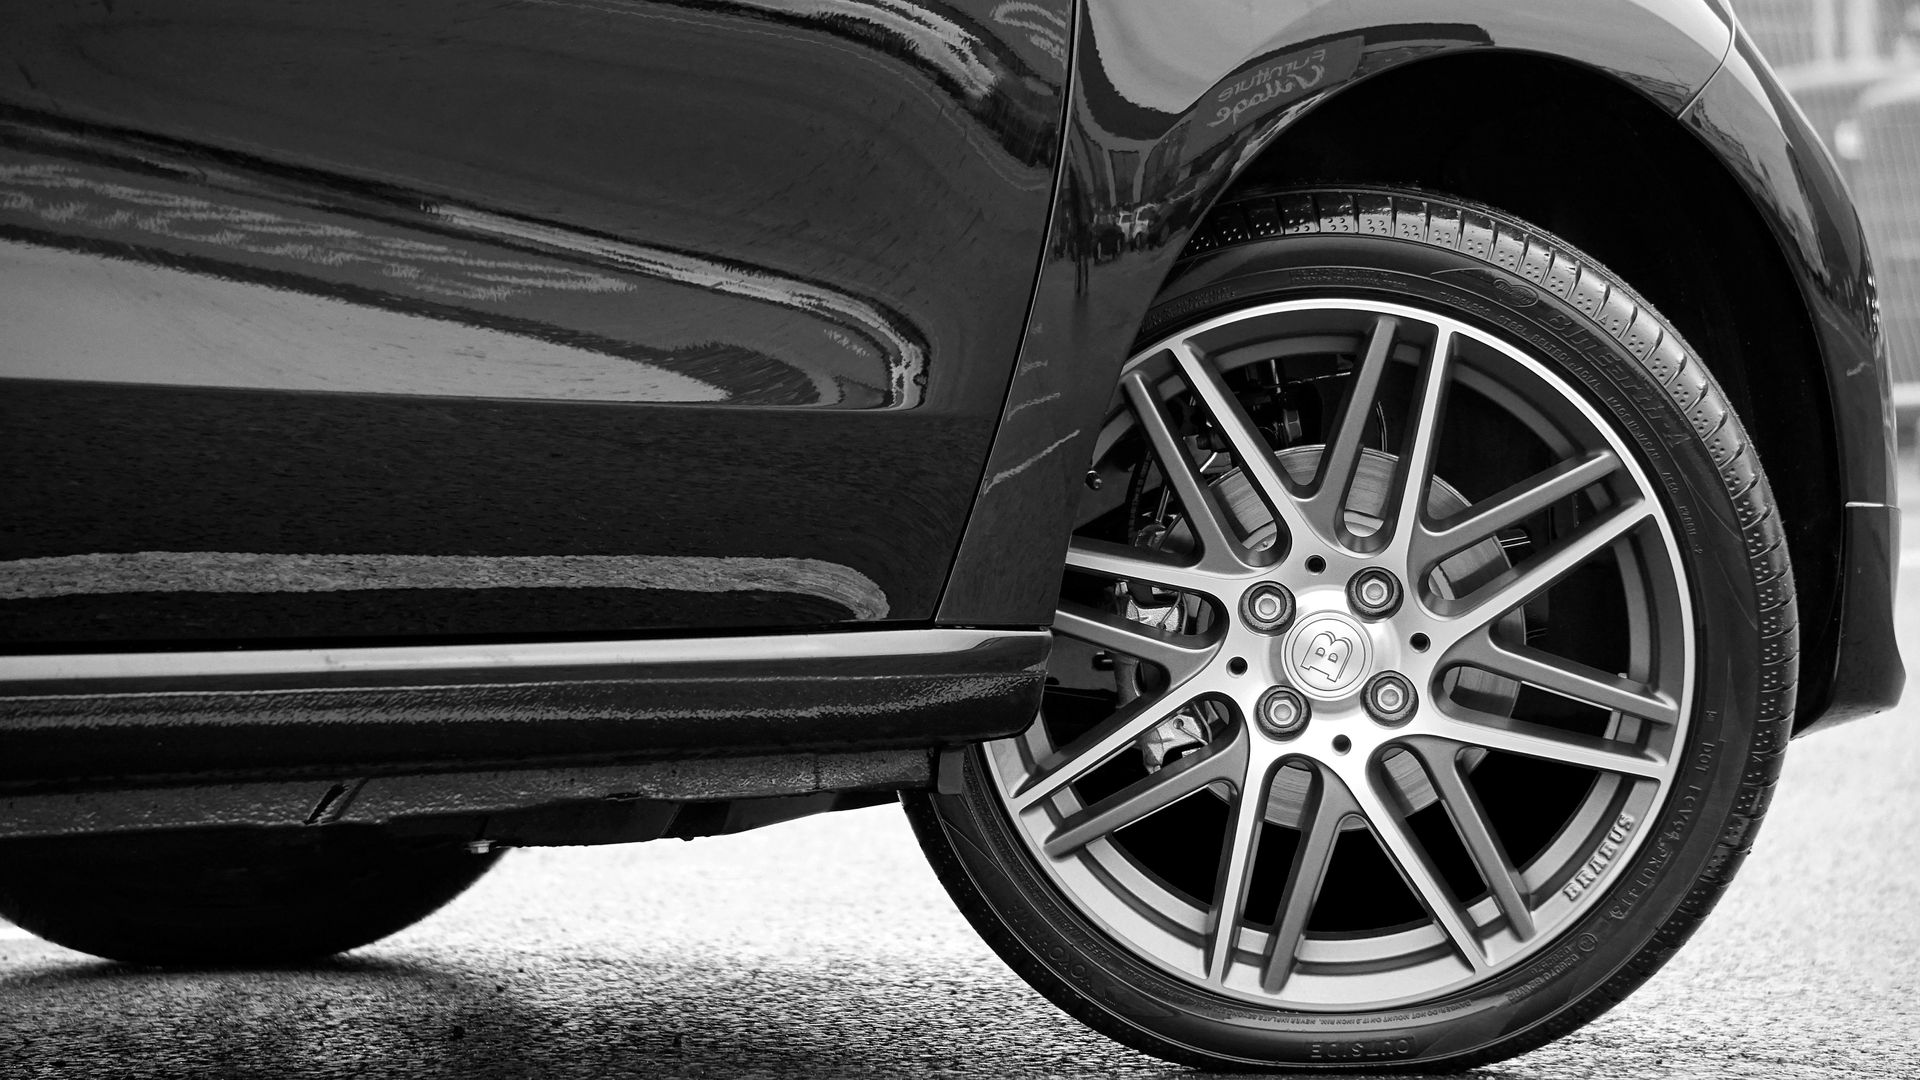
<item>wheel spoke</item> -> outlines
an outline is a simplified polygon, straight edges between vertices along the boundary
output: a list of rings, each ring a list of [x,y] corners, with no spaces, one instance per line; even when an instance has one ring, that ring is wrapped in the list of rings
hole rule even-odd
[[[1065,563],[1069,569],[1088,572],[1111,578],[1161,585],[1173,590],[1211,595],[1219,591],[1223,583],[1219,575],[1157,556],[1147,548],[1076,536],[1071,538]]]
[[[1009,798],[1014,810],[1021,812],[1048,798],[1133,743],[1148,730],[1176,714],[1192,700],[1179,694],[1180,686],[1176,684],[1165,694],[1137,699],[1071,744],[1058,750],[1036,766],[1033,775]]]
[[[1534,935],[1532,912],[1523,895],[1518,871],[1490,827],[1484,806],[1465,779],[1456,747],[1416,742],[1411,747],[1425,765],[1443,804],[1475,866],[1516,935],[1524,941]]]
[[[1224,982],[1229,968],[1242,919],[1260,827],[1264,820],[1268,798],[1268,774],[1248,773],[1236,789],[1224,848],[1217,872],[1213,904],[1208,913],[1204,937],[1203,962],[1208,981],[1217,984]]]
[[[1312,495],[1306,502],[1306,512],[1323,536],[1334,541],[1341,536],[1345,525],[1344,508],[1361,459],[1366,427],[1377,405],[1381,386],[1398,328],[1398,319],[1384,315],[1375,320],[1366,349],[1350,378],[1348,391],[1334,435],[1320,460],[1320,477]]]
[[[1237,781],[1245,766],[1245,744],[1237,739],[1224,746],[1192,754],[1151,773],[1118,792],[1067,817],[1043,846],[1048,857],[1060,858],[1218,781]]]
[[[1343,821],[1357,810],[1344,786],[1315,769],[1312,807],[1303,825],[1285,885],[1281,909],[1269,941],[1262,974],[1263,990],[1278,994],[1293,973],[1302,939],[1323,883]]]
[[[1396,463],[1393,490],[1392,516],[1383,526],[1378,543],[1387,543],[1413,536],[1424,520],[1435,452],[1438,444],[1439,426],[1451,370],[1453,341],[1452,331],[1441,327],[1421,369],[1406,437]]]
[[[1305,493],[1281,470],[1270,447],[1233,392],[1226,385],[1209,360],[1184,341],[1169,346],[1180,372],[1212,419],[1216,430],[1226,439],[1241,470],[1288,540],[1289,546],[1297,545],[1299,538],[1308,534],[1308,525],[1300,502]]]
[[[1664,773],[1667,763],[1645,751],[1614,739],[1566,731],[1500,716],[1455,708],[1455,714],[1431,719],[1428,726],[1430,732],[1464,747],[1478,747],[1639,778],[1657,779]]]
[[[1158,393],[1144,374],[1136,370],[1124,378],[1123,388],[1164,473],[1175,492],[1201,547],[1200,566],[1227,572],[1244,567],[1241,545],[1232,535],[1210,489],[1196,472],[1183,441],[1175,434]]]
[[[1478,938],[1457,901],[1452,896],[1424,848],[1398,813],[1370,782],[1349,787],[1360,812],[1412,891],[1471,968],[1477,973],[1488,966],[1488,959]]]
[[[1436,563],[1495,536],[1499,532],[1602,480],[1620,468],[1620,460],[1612,451],[1601,450],[1562,462],[1513,485],[1450,519],[1438,529],[1417,529],[1416,550],[1407,563],[1416,576],[1422,575]]]
[[[1456,661],[1529,684],[1573,700],[1666,725],[1678,724],[1680,717],[1679,705],[1670,697],[1645,684],[1524,646],[1509,645],[1493,640],[1489,628],[1483,628],[1463,640],[1448,655],[1448,661]]]
[[[1651,518],[1654,511],[1645,500],[1637,500],[1616,507],[1589,521],[1548,550],[1504,572],[1463,599],[1437,602],[1433,604],[1445,618],[1457,620],[1454,632],[1462,636],[1487,625],[1537,595]]]
[[[1055,632],[1094,645],[1153,663],[1165,669],[1176,684],[1184,681],[1202,668],[1215,651],[1212,642],[1190,635],[1171,634],[1143,623],[1076,603],[1063,603],[1056,611],[1053,627]]]
[[[1639,464],[1630,424],[1552,359],[1467,312],[1325,291],[1308,298],[1252,298],[1133,356],[1100,434],[1099,475],[1135,476],[1134,488],[1104,501],[1150,531],[1071,537],[1054,629],[1059,641],[1044,723],[992,746],[985,763],[1022,861],[1073,913],[1100,926],[1113,946],[1206,998],[1309,1015],[1372,1012],[1475,993],[1515,980],[1607,904],[1594,878],[1631,828],[1619,806],[1664,805],[1683,784],[1689,693],[1700,663],[1681,514]],[[1615,648],[1576,650],[1537,630],[1548,614],[1555,625],[1600,619]],[[1314,691],[1310,714],[1282,691],[1301,679]],[[1312,386],[1328,397],[1323,408],[1290,409]],[[1536,799],[1538,784],[1564,790],[1565,799]],[[1524,441],[1540,454],[1501,454]]]

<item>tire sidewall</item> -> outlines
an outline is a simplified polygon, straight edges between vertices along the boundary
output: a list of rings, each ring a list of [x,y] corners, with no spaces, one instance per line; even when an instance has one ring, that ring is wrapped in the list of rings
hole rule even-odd
[[[931,806],[968,882],[1002,929],[988,940],[1063,1008],[1122,1039],[1198,1065],[1383,1066],[1465,1059],[1512,1040],[1540,1043],[1602,1011],[1658,966],[1644,958],[1673,948],[1719,893],[1697,885],[1724,853],[1723,834],[1744,789],[1762,682],[1759,605],[1743,527],[1721,474],[1681,405],[1635,356],[1573,305],[1497,267],[1444,249],[1381,237],[1307,236],[1237,246],[1194,262],[1167,288],[1142,327],[1143,344],[1216,315],[1258,303],[1323,296],[1374,298],[1431,310],[1471,322],[1520,347],[1578,388],[1631,446],[1659,494],[1681,552],[1695,623],[1694,703],[1674,782],[1656,815],[1636,824],[1642,838],[1600,899],[1532,958],[1483,986],[1417,1007],[1348,1015],[1263,1010],[1189,986],[1128,955],[1105,931],[1076,912],[1035,865],[986,773],[982,750],[970,752],[964,793],[933,797]]]

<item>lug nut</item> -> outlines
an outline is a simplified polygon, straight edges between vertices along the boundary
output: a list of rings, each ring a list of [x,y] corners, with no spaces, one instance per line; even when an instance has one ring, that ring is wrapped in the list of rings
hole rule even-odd
[[[1292,623],[1295,612],[1295,601],[1289,590],[1277,583],[1263,582],[1246,591],[1241,602],[1241,612],[1245,621],[1255,630],[1266,633],[1277,633],[1286,630]]]
[[[1374,677],[1368,685],[1363,696],[1364,707],[1376,722],[1388,725],[1399,725],[1411,718],[1418,706],[1418,697],[1411,683],[1403,676],[1395,672],[1384,672]]]
[[[1275,686],[1268,689],[1258,702],[1256,709],[1256,721],[1268,734],[1284,737],[1293,735],[1305,726],[1310,717],[1310,708],[1306,700],[1290,687]]]
[[[1353,576],[1348,583],[1347,594],[1352,609],[1362,617],[1376,619],[1391,615],[1401,605],[1402,589],[1397,579],[1388,571],[1376,567],[1363,570]]]

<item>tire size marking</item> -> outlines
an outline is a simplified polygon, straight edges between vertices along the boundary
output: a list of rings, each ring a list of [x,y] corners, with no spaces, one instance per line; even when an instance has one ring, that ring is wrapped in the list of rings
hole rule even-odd
[[[1532,995],[1581,961],[1585,952],[1591,951],[1592,946],[1587,943],[1591,935],[1585,935],[1581,940],[1578,950],[1571,946],[1554,955],[1545,970],[1505,995],[1510,1006]]]
[[[1684,841],[1692,818],[1703,793],[1702,787],[1696,784],[1689,786],[1673,800],[1674,814],[1663,832],[1653,838],[1651,852],[1626,889],[1620,891],[1618,900],[1608,911],[1608,918],[1618,921],[1626,919],[1640,899],[1659,879],[1664,868],[1674,855],[1676,847]],[[1714,750],[1714,744],[1705,744],[1696,752],[1701,754],[1699,768],[1705,768]]]

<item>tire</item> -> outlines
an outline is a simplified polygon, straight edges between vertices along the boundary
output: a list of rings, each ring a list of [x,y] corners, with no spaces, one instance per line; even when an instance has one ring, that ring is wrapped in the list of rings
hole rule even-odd
[[[106,959],[153,966],[226,967],[311,961],[372,942],[421,920],[464,891],[495,863],[499,852],[475,855],[456,842],[403,839],[376,828],[332,826],[299,831],[226,829],[12,841],[0,848],[0,915],[49,941]]]
[[[1780,767],[1796,691],[1797,620],[1787,548],[1766,479],[1738,420],[1699,358],[1644,300],[1570,245],[1495,210],[1417,191],[1343,189],[1262,194],[1223,207],[1208,220],[1149,314],[1103,428],[1068,562],[1045,704],[1028,733],[968,750],[961,793],[907,798],[915,833],[959,908],[1011,967],[1060,1008],[1131,1047],[1183,1064],[1222,1069],[1459,1069],[1532,1050],[1599,1015],[1651,975],[1711,909],[1750,847]]]

